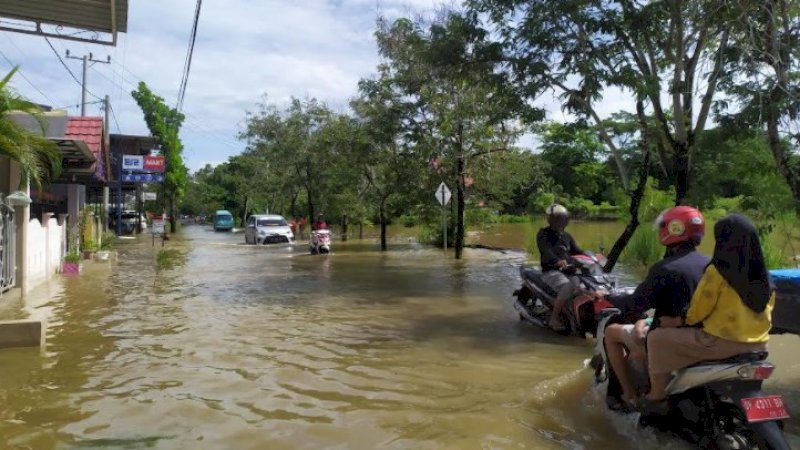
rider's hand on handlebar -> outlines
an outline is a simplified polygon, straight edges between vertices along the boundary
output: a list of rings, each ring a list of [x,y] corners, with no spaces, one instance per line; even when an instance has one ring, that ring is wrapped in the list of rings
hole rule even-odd
[[[565,260],[559,260],[556,264],[560,271],[566,269],[569,265],[567,261]]]

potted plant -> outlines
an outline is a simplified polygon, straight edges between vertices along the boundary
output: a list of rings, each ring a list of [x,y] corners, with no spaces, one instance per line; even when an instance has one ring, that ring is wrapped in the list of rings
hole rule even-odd
[[[95,251],[97,251],[98,247],[97,243],[92,240],[85,240],[83,247],[83,258],[87,260],[92,259]]]
[[[65,275],[76,275],[80,273],[81,269],[81,254],[76,251],[70,251],[64,258],[62,269],[62,273]]]
[[[114,247],[114,243],[116,239],[115,233],[111,232],[107,232],[103,234],[99,250],[95,254],[96,259],[100,261],[106,261],[109,259],[111,251]]]

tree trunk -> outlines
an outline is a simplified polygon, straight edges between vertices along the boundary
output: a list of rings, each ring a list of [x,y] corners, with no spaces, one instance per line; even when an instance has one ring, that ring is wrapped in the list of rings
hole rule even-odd
[[[385,202],[383,199],[380,204],[379,212],[380,218],[380,235],[381,251],[387,251],[387,221],[385,209]]]
[[[177,220],[176,221],[177,209],[177,203],[174,197],[170,197],[170,219],[169,217],[170,224],[170,230],[173,234],[176,232]]]
[[[623,232],[617,240],[611,250],[607,258],[607,261],[604,267],[604,272],[609,273],[613,270],[619,258],[639,225],[639,219],[638,217],[641,201],[643,197],[647,182],[650,159],[650,151],[647,134],[646,120],[643,103],[640,100],[637,104],[637,114],[639,118],[642,136],[640,143],[640,148],[643,155],[642,162],[639,173],[639,179],[636,188],[632,193],[629,211],[631,218]]]
[[[242,219],[242,223],[243,227],[246,224],[248,216],[248,202],[249,200],[247,195],[245,195],[244,200],[244,206]]]
[[[342,241],[347,241],[348,237],[348,219],[347,214],[344,214],[342,218]]]
[[[673,144],[673,148],[675,153],[675,164],[674,168],[675,176],[676,198],[675,205],[683,205],[687,201],[690,178],[690,159],[689,151],[690,147],[688,143],[676,143]]]
[[[457,198],[456,230],[455,241],[455,259],[462,259],[465,237],[465,225],[464,221],[465,211],[465,182],[464,175],[465,165],[463,153],[460,153],[457,162]]]
[[[800,214],[800,174],[793,167],[790,154],[788,154],[781,141],[779,128],[781,116],[779,105],[785,104],[790,87],[788,86],[789,78],[787,64],[789,60],[788,41],[791,38],[786,31],[782,35],[778,21],[783,19],[784,15],[778,12],[785,13],[787,5],[783,1],[779,6],[775,0],[766,3],[767,4],[770,18],[766,36],[770,55],[769,59],[772,63],[776,84],[770,95],[766,113],[766,120],[768,142],[779,172],[786,181],[792,192],[795,202],[795,211]]]
[[[363,240],[363,223],[360,222],[359,225],[359,239],[362,240]]]

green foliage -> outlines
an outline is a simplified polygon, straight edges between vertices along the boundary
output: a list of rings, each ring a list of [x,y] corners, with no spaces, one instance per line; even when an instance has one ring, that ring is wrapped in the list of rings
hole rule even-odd
[[[4,156],[20,164],[22,175],[18,189],[24,189],[29,183],[39,190],[57,178],[61,172],[61,153],[56,144],[43,136],[47,135],[47,121],[42,115],[41,109],[13,91],[9,86],[9,82],[17,71],[16,67],[0,80],[0,156]],[[41,128],[41,136],[26,130],[11,118],[11,112],[24,114],[32,117],[37,120]]]
[[[108,251],[114,249],[117,238],[116,234],[111,231],[103,233],[101,243],[100,250]]]
[[[163,249],[158,252],[156,259],[158,271],[169,270],[183,263],[183,254],[179,250],[175,249]]]
[[[83,246],[83,250],[85,251],[89,251],[93,252],[99,250],[100,246],[93,240],[85,240]]]
[[[82,255],[79,253],[75,251],[69,251],[64,257],[64,261],[68,263],[78,263],[82,259]]]
[[[639,271],[644,272],[653,264],[663,258],[666,249],[659,243],[657,232],[652,226],[643,225],[638,227],[621,256],[621,260],[627,264],[632,266]]]
[[[167,200],[174,229],[177,204],[184,196],[188,179],[188,172],[183,159],[183,145],[179,136],[180,129],[185,119],[184,115],[177,110],[168,106],[163,98],[153,93],[144,82],[140,82],[136,90],[130,93],[144,114],[144,119],[151,134],[159,139],[161,153],[164,157],[166,166],[164,176],[164,180],[160,188],[161,194],[159,198]]]

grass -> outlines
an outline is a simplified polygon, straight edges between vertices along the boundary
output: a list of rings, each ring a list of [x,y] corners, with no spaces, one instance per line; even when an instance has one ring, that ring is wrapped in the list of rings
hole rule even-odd
[[[183,263],[181,252],[175,249],[163,249],[158,252],[157,257],[157,264],[158,270],[168,270],[173,268]]]
[[[640,225],[634,233],[621,256],[621,261],[637,270],[646,270],[653,264],[663,258],[665,249],[659,242],[656,230],[649,226],[645,225]]]

